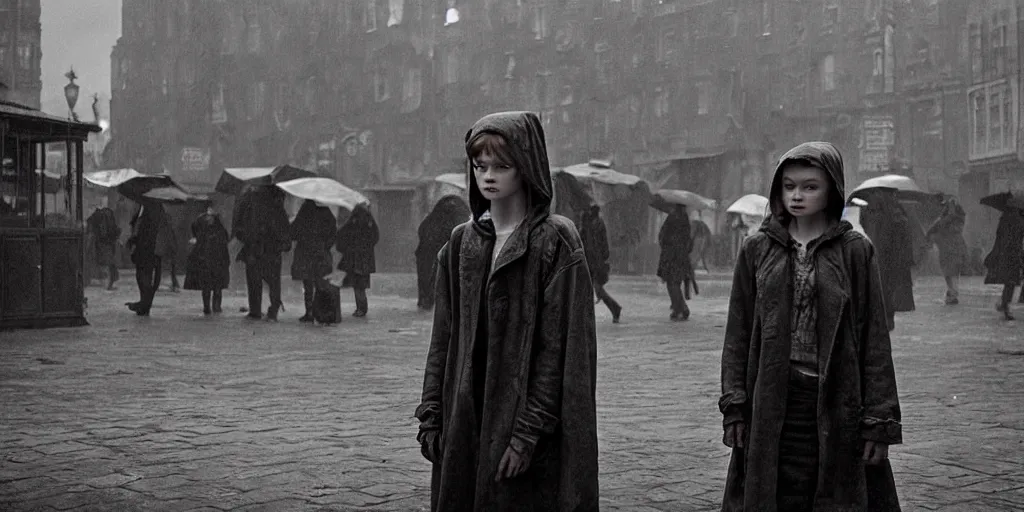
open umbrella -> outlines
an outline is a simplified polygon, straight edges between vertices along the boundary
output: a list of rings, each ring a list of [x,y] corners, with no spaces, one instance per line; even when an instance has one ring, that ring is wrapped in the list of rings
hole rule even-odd
[[[1001,212],[1004,212],[1011,208],[1024,209],[1024,194],[1020,195],[1016,195],[1008,191],[986,196],[980,200],[980,204],[991,207]]]
[[[767,216],[769,204],[769,198],[756,194],[749,194],[740,198],[727,208],[726,212],[759,217]]]
[[[215,190],[222,193],[235,195],[239,194],[245,185],[274,185],[295,179],[319,176],[314,172],[288,165],[282,165],[275,167],[231,168],[225,168],[216,185]]]
[[[467,190],[467,175],[463,173],[446,173],[435,177],[434,181],[453,186],[463,190]]]
[[[86,181],[98,186],[108,188],[114,188],[121,194],[133,201],[140,202],[151,200],[176,202],[185,200],[191,196],[167,175],[148,175],[140,173],[132,169],[119,169],[90,172],[83,175]],[[147,195],[156,189],[176,189],[177,193],[166,190]]]
[[[289,194],[304,199],[312,200],[321,206],[338,206],[350,210],[354,209],[356,205],[369,203],[369,198],[331,178],[315,177],[308,177],[289,180],[276,184],[277,187]]]
[[[930,200],[933,195],[926,192],[911,178],[906,176],[889,174],[869,179],[865,181],[850,193],[850,197],[869,198],[872,193],[896,190],[900,200]]]
[[[695,193],[686,190],[664,189],[653,191],[650,206],[663,212],[670,213],[676,205],[682,205],[695,210],[716,209],[718,203],[714,200],[705,198]]]

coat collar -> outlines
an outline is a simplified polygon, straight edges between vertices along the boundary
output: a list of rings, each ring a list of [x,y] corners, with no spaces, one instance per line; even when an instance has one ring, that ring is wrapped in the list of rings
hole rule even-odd
[[[786,248],[791,247],[795,242],[788,231],[788,229],[776,216],[771,215],[765,221],[761,229],[770,239]],[[819,247],[835,239],[840,238],[847,232],[853,229],[852,225],[847,221],[843,220],[834,224],[819,237],[816,245]]]

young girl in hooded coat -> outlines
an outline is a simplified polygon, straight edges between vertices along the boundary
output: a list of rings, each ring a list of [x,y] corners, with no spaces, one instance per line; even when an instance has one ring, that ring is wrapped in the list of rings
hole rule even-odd
[[[759,232],[744,241],[735,269],[722,361],[722,395],[718,403],[724,418],[724,444],[733,448],[722,511],[885,511],[900,510],[887,454],[889,445],[901,443],[900,410],[877,260],[873,245],[841,218],[845,188],[842,159],[838,150],[828,142],[803,143],[785,154],[777,166],[770,190],[771,215]]]
[[[184,286],[185,290],[200,290],[203,302],[203,310],[205,315],[222,312],[222,291],[230,285],[230,255],[228,249],[229,235],[222,220],[212,207],[208,207],[205,213],[200,216],[191,224],[192,246],[186,261],[186,272]]]
[[[496,512],[595,511],[599,510],[595,387],[596,383],[596,336],[593,290],[581,239],[571,220],[551,213],[552,183],[541,122],[534,113],[496,113],[480,119],[465,137],[470,164],[468,189],[473,220],[457,227],[439,254],[433,329],[426,365],[422,401],[415,414],[421,421],[419,439],[423,456],[433,463],[430,510],[449,512],[489,511]]]

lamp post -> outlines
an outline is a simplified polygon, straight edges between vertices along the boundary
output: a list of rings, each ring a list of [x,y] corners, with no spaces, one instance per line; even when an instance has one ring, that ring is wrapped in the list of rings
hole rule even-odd
[[[64,76],[69,79],[69,83],[64,88],[65,98],[69,107],[70,117],[76,121],[79,119],[76,113],[75,115],[74,109],[78,99],[80,87],[73,81],[78,78],[72,67]]]

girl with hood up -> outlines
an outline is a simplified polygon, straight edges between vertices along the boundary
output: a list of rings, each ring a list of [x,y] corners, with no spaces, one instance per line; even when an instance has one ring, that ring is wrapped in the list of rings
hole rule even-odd
[[[379,241],[379,229],[367,205],[361,203],[355,207],[347,220],[337,233],[335,248],[340,252],[340,259],[337,269],[347,272],[342,283],[343,287],[353,287],[356,305],[355,317],[364,317],[368,310],[368,300],[365,292],[370,286],[370,275],[376,272],[374,248]]]
[[[230,255],[228,249],[229,235],[219,214],[209,205],[204,213],[191,224],[191,248],[186,261],[186,272],[184,286],[185,290],[201,290],[204,315],[222,312],[222,291],[230,285]]]
[[[466,135],[470,207],[474,219],[457,227],[438,256],[433,330],[426,365],[422,402],[416,411],[422,455],[433,463],[431,511],[595,511],[599,510],[596,417],[596,329],[592,286],[581,238],[570,219],[550,213],[552,183],[541,122],[534,113],[510,112],[489,115],[479,120]]]
[[[831,143],[811,142],[794,147],[780,159],[770,189],[771,214],[758,233],[745,240],[735,270],[722,361],[722,395],[718,403],[724,418],[724,444],[733,448],[722,511],[887,511],[900,510],[888,457],[888,445],[901,443],[901,417],[876,253],[872,244],[841,218],[845,188],[841,154]]]

